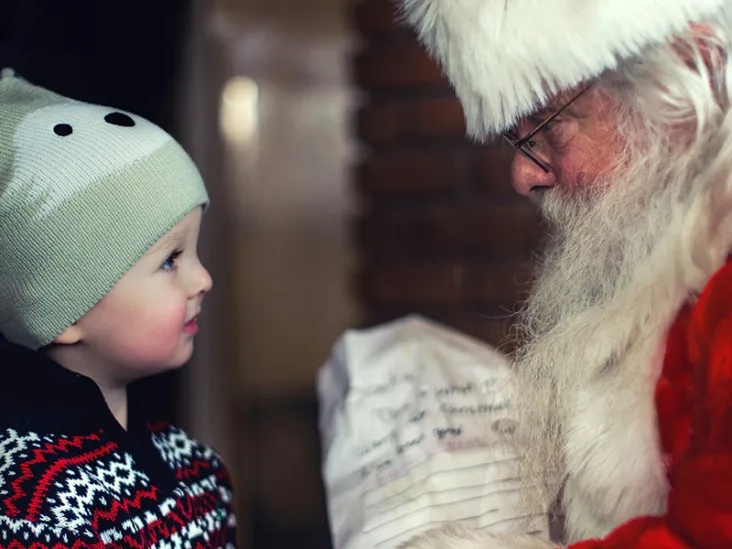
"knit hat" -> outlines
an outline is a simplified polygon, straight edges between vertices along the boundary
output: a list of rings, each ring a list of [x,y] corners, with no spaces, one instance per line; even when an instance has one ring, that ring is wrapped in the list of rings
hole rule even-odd
[[[469,133],[478,138],[503,131],[547,101],[552,95],[598,76],[606,70],[616,67],[620,61],[637,55],[650,46],[668,41],[676,34],[685,30],[691,22],[716,22],[729,25],[732,0],[397,0],[404,18],[414,28],[429,51],[441,64],[463,106]]]
[[[163,130],[143,118],[115,109],[76,101],[30,84],[6,68],[0,76],[0,332],[7,340],[35,349],[47,345],[100,301],[147,250],[195,207],[208,204],[208,195],[196,166],[177,142]]]

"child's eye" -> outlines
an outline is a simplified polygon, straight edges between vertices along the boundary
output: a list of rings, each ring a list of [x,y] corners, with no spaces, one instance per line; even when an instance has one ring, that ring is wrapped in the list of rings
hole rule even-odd
[[[182,251],[175,251],[168,256],[161,266],[162,269],[167,271],[174,270],[176,266],[176,261],[182,253]]]

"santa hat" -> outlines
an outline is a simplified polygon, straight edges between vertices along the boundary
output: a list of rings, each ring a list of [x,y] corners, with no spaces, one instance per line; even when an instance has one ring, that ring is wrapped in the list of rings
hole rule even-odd
[[[650,46],[668,41],[672,36],[685,30],[691,22],[723,22],[728,25],[732,6],[732,0],[397,0],[405,19],[417,32],[421,40],[442,66],[464,108],[469,133],[480,138],[505,130],[557,92],[573,87],[617,66],[620,61],[637,55]]]

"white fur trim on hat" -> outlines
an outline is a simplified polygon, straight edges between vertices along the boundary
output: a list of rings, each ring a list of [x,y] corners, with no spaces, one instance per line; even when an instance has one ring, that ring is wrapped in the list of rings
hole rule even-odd
[[[617,65],[618,61],[638,54],[647,46],[663,42],[686,28],[690,22],[725,17],[732,9],[732,0],[397,0],[407,22],[414,27],[423,43],[442,66],[464,108],[469,133],[478,139],[504,130],[545,102],[553,94],[595,77]]]

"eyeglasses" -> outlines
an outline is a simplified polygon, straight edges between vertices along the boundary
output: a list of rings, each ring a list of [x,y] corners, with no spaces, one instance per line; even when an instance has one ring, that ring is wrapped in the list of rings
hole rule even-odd
[[[573,97],[562,107],[543,121],[527,134],[521,138],[515,130],[509,130],[503,133],[503,138],[510,143],[515,150],[533,162],[547,174],[550,170],[549,166],[536,157],[531,151],[536,145],[536,141],[533,139],[535,135],[562,113],[566,109],[590,88],[586,87]]]

